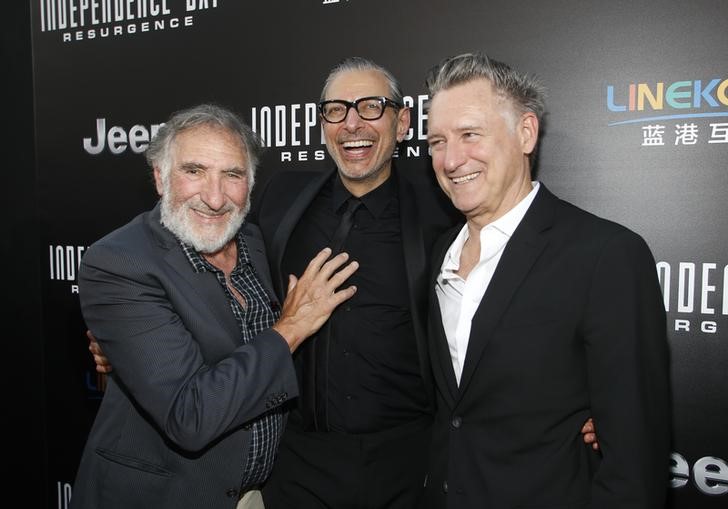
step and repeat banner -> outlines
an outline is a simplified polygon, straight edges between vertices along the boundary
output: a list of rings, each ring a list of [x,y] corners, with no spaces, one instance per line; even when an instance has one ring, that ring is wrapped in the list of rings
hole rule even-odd
[[[728,507],[728,156],[728,3],[721,0],[584,2],[580,1],[306,0],[282,1],[182,0],[32,0],[38,202],[41,225],[42,290],[49,470],[49,506],[67,508],[80,453],[104,390],[105,378],[95,373],[78,305],[77,267],[88,245],[154,204],[156,195],[142,154],[151,136],[172,111],[201,102],[217,102],[240,112],[263,137],[267,148],[258,179],[259,185],[280,169],[324,169],[331,164],[324,147],[316,106],[324,77],[337,61],[352,54],[368,57],[392,70],[402,82],[413,123],[397,154],[399,167],[410,172],[431,172],[427,145],[424,76],[427,69],[445,56],[477,50],[540,77],[548,89],[548,109],[537,174],[557,195],[602,216],[621,222],[641,234],[654,252],[667,310],[671,360],[674,433],[670,507],[689,509]]]

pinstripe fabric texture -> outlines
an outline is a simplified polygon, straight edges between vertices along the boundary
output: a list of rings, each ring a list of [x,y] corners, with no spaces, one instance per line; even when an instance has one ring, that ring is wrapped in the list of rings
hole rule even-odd
[[[238,258],[237,263],[230,276],[230,281],[236,291],[244,297],[245,306],[241,305],[228,288],[224,273],[209,263],[191,246],[181,243],[181,247],[196,272],[212,272],[220,283],[226,295],[241,333],[241,344],[247,344],[256,335],[262,331],[271,327],[279,317],[280,312],[277,307],[273,309],[269,298],[258,278],[250,261],[248,250],[242,234],[238,233],[236,238]],[[283,426],[283,410],[279,406],[250,422],[251,432],[251,443],[241,484],[244,489],[261,483],[266,480],[272,468]]]

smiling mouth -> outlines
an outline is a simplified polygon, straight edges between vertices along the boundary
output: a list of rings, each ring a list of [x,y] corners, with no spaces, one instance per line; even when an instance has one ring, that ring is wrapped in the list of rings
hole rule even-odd
[[[227,210],[220,212],[216,212],[212,213],[203,211],[196,209],[192,209],[193,212],[200,217],[207,220],[215,220],[219,219],[223,217],[227,214]]]
[[[481,172],[474,172],[476,173],[472,173],[465,175],[451,178],[451,181],[455,184],[459,184],[467,182],[473,180],[479,176]]]
[[[373,146],[374,142],[370,140],[355,140],[353,141],[346,141],[342,143],[343,149],[352,149],[365,148]]]

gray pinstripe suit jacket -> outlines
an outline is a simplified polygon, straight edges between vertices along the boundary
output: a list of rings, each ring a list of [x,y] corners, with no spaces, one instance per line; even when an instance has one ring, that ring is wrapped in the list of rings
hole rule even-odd
[[[240,332],[220,284],[212,273],[195,273],[174,236],[159,223],[159,205],[93,244],[85,253],[79,272],[80,298],[84,320],[115,367],[85,448],[73,489],[72,508],[97,509],[235,507],[251,435],[247,423],[265,411],[299,394],[288,344],[271,328],[256,336],[248,345],[239,345]],[[244,225],[243,230],[253,264],[272,301],[276,301],[271,285],[263,244],[256,226]]]

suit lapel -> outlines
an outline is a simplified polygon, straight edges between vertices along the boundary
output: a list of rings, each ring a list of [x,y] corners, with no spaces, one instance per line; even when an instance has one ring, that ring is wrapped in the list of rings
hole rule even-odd
[[[509,306],[514,295],[532,267],[543,251],[548,242],[542,232],[550,227],[553,221],[556,198],[541,183],[541,188],[523,219],[507,244],[491,281],[472,320],[471,332],[460,384],[460,395],[464,394],[487,345],[491,339],[503,313]]]
[[[191,289],[200,296],[199,302],[207,308],[211,315],[215,317],[226,332],[225,336],[231,343],[235,347],[239,346],[240,332],[226,296],[222,290],[219,282],[212,272],[196,273],[191,267],[190,263],[181,248],[177,247],[170,250],[165,258],[168,264],[177,271],[181,278],[187,281]]]
[[[193,269],[177,240],[170,232],[161,225],[160,220],[159,204],[147,218],[147,224],[157,241],[160,248],[164,251],[163,258],[187,284],[190,290],[197,293],[200,297],[197,301],[208,309],[210,315],[215,317],[225,332],[222,336],[226,341],[234,347],[239,346],[237,341],[240,337],[240,331],[235,320],[234,316],[230,310],[230,305],[215,276],[211,272],[196,273]],[[204,338],[208,341],[212,338]]]
[[[303,187],[297,197],[290,205],[283,217],[274,234],[271,244],[271,251],[268,255],[272,261],[273,277],[273,283],[275,291],[280,299],[284,299],[287,288],[287,275],[282,272],[282,261],[286,245],[291,234],[294,228],[307,208],[330,177],[335,170],[322,172],[318,177],[312,179],[309,184]]]
[[[271,296],[275,296],[271,274],[261,233],[257,226],[249,223],[245,223],[242,229],[243,236],[247,245],[251,263],[255,270],[257,276],[267,293]]]
[[[443,326],[439,303],[435,290],[435,283],[439,274],[441,266],[448,249],[464,225],[460,224],[450,230],[437,241],[433,249],[433,254],[430,278],[428,280],[430,286],[427,290],[429,296],[428,315],[428,330],[429,342],[433,359],[433,372],[437,385],[440,389],[441,393],[448,401],[449,405],[454,406],[458,393],[458,388],[447,339]]]
[[[404,261],[408,283],[410,306],[413,317],[413,324],[417,346],[420,365],[426,389],[430,391],[431,385],[426,331],[424,329],[427,300],[427,262],[425,248],[425,241],[422,226],[422,217],[417,206],[415,192],[411,183],[393,168],[393,177],[397,179],[400,214],[400,228],[404,254]]]

